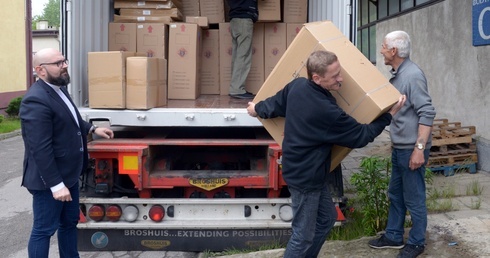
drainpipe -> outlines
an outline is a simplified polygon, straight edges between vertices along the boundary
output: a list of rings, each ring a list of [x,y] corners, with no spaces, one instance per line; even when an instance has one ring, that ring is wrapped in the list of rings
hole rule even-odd
[[[25,27],[26,25],[25,33],[26,45],[25,43],[26,49],[26,81],[27,85],[26,86],[26,91],[34,82],[33,74],[32,61],[32,6],[31,1],[33,0],[25,0],[26,7],[25,14],[26,15],[25,20]]]

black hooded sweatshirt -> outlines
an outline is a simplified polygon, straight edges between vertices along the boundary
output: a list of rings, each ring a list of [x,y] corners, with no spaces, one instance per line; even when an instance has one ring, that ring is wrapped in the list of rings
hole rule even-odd
[[[282,146],[282,174],[288,186],[304,191],[319,190],[325,185],[330,168],[331,160],[331,152],[333,145],[337,145],[352,148],[358,148],[363,147],[376,138],[391,121],[392,117],[389,113],[383,114],[370,124],[360,124],[352,117],[347,114],[336,104],[336,100],[331,93],[315,83],[305,78],[296,78],[275,95],[256,104],[255,109],[259,117],[265,118],[285,117],[284,139]]]
[[[250,18],[255,23],[258,19],[258,9],[257,0],[228,0],[228,4],[230,8],[229,14],[230,20],[234,18]]]

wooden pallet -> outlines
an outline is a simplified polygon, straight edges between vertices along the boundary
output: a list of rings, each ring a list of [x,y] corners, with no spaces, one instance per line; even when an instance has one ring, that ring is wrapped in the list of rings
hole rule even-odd
[[[477,171],[476,167],[476,163],[472,163],[474,164],[456,165],[448,166],[444,166],[432,167],[430,168],[433,173],[442,173],[446,176],[452,176],[454,175],[456,171],[466,171],[472,174],[476,173]]]
[[[469,153],[465,154],[462,154],[448,155],[429,157],[428,164],[427,162],[427,167],[443,166],[462,165],[477,163],[478,161],[477,153]]]
[[[452,155],[459,154],[476,153],[477,151],[476,145],[475,141],[470,143],[450,144],[449,144],[437,146],[432,146],[430,150],[430,156],[437,156]]]
[[[432,135],[432,146],[439,146],[461,144],[468,144],[472,143],[472,137],[476,132],[476,126],[461,126],[461,122],[450,122],[446,119],[436,119],[433,124]]]

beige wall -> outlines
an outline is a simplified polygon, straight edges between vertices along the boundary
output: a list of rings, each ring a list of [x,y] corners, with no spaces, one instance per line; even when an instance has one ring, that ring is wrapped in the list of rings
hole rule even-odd
[[[0,40],[0,62],[2,69],[0,69],[0,93],[13,92],[26,90],[26,48],[25,44],[26,40],[25,35],[25,1],[3,1],[0,10],[0,16],[3,20],[2,25],[2,37]]]

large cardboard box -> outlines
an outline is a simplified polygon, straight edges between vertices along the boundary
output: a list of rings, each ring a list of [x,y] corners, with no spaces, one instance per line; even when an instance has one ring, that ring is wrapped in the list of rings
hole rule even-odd
[[[220,59],[219,54],[219,30],[212,29],[212,30],[203,30],[201,57],[201,94],[220,94],[220,74],[219,63]]]
[[[167,59],[168,31],[168,25],[163,23],[148,23],[144,24],[137,24],[137,52],[142,53],[146,53],[146,57],[154,57]]]
[[[147,57],[128,57],[126,60],[126,109],[149,109],[155,107],[167,105],[167,90],[166,79],[167,69],[166,60],[161,58]]]
[[[109,108],[122,109],[126,108],[126,58],[128,57],[135,56],[136,52],[112,51],[108,52],[88,52],[88,60],[89,106],[91,108]]]
[[[135,52],[137,51],[136,46],[136,24],[132,23],[116,23],[110,22],[108,30],[109,30],[108,39],[109,40],[108,49],[110,51],[126,51]]]
[[[306,62],[310,54],[316,50],[326,50],[334,52],[338,56],[342,69],[343,85],[338,92],[332,92],[336,99],[339,106],[347,113],[361,123],[370,123],[381,114],[389,110],[391,106],[397,102],[400,94],[366,57],[329,21],[306,23],[261,88],[254,100],[255,103],[274,95],[288,83],[298,77],[307,77],[306,70]],[[284,118],[276,118],[274,119],[260,119],[264,126],[275,140],[282,146],[284,127]],[[349,148],[334,146],[332,153],[332,160],[331,169],[333,170],[350,152]]]
[[[260,22],[280,22],[281,20],[281,0],[257,0],[258,4],[259,15],[258,20]]]
[[[264,63],[265,70],[264,79],[271,73],[273,69],[280,59],[285,52],[287,47],[286,40],[286,33],[287,25],[284,23],[264,23],[264,54],[265,52]]]
[[[306,23],[307,21],[308,5],[308,0],[283,0],[283,22],[286,23]]]
[[[220,23],[225,22],[224,5],[224,0],[200,0],[200,15],[208,18],[209,23],[212,24],[216,24]]]
[[[202,33],[201,29],[197,24],[185,23],[174,23],[169,25],[168,77],[168,99],[196,99],[200,94],[200,69],[201,65],[200,60],[201,55],[200,55],[202,39]]]

